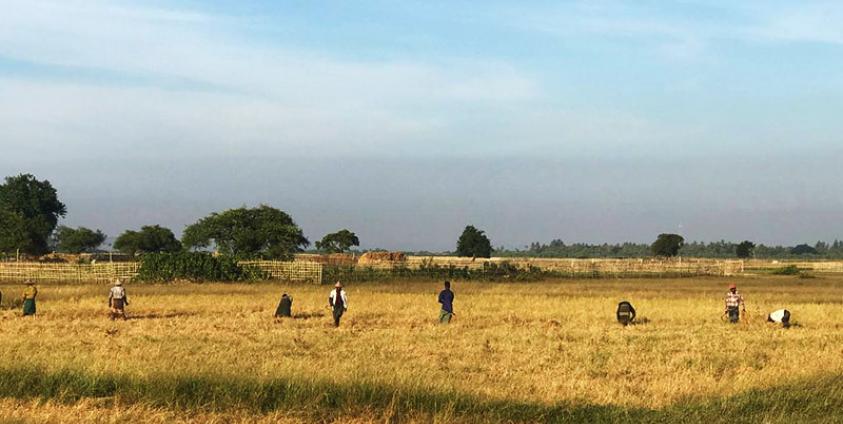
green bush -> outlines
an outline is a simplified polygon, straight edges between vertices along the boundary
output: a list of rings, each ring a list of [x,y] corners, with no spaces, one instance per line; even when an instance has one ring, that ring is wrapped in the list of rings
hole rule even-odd
[[[503,281],[533,281],[562,276],[558,273],[543,270],[537,267],[520,268],[506,261],[499,263],[486,262],[481,269],[473,269],[451,265],[439,265],[429,261],[424,261],[417,270],[401,266],[388,269],[378,269],[363,267],[346,266],[338,267],[325,267],[323,274],[325,281],[331,282],[339,280],[345,282],[380,281],[395,279],[416,280],[452,280]]]
[[[202,281],[253,281],[267,278],[267,274],[255,266],[241,266],[234,258],[222,256],[216,257],[208,253],[192,252],[180,252],[176,253],[152,253],[143,255],[137,279],[141,281],[166,282],[177,280]]]
[[[788,265],[788,266],[776,269],[771,272],[772,275],[796,275],[800,274],[800,269],[795,265]]]

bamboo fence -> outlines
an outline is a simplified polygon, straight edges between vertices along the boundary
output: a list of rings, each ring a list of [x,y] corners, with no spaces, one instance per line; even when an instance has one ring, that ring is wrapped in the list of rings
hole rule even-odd
[[[26,262],[0,262],[0,281],[19,282],[30,280],[37,282],[95,282],[100,283],[113,281],[118,278],[129,281],[137,276],[140,265],[138,262],[110,262],[87,264]],[[275,261],[243,261],[240,265],[251,265],[259,268],[270,275],[271,279],[298,282],[309,282],[321,284],[322,280],[322,265],[317,263],[298,261],[289,262]]]
[[[271,280],[279,280],[295,282],[309,282],[317,284],[322,284],[322,275],[323,265],[319,263],[306,261],[269,261],[263,260],[261,261],[241,261],[240,265],[254,266],[260,269],[269,275]]]
[[[843,261],[824,260],[810,261],[786,260],[773,260],[751,259],[746,261],[744,269],[748,272],[762,272],[775,270],[790,266],[794,266],[801,270],[818,272],[823,273],[839,273],[843,272]]]
[[[404,265],[410,268],[416,268],[427,265],[466,267],[470,269],[478,269],[490,264],[500,264],[505,262],[520,268],[536,267],[543,270],[572,275],[677,275],[705,275],[728,276],[739,274],[743,272],[743,261],[737,260],[725,260],[690,258],[674,258],[670,259],[654,258],[614,259],[579,259],[557,258],[478,258],[474,259],[461,257],[426,257],[413,256],[408,257]]]
[[[130,280],[137,275],[139,264],[135,262],[111,262],[87,264],[56,263],[20,262],[0,262],[0,281],[8,281],[19,282],[29,280],[36,282],[110,282],[118,278],[126,280]]]
[[[341,263],[328,255],[309,254],[297,255],[295,259],[320,263],[326,266],[351,266],[364,269],[389,270],[400,267],[411,269],[418,269],[425,266],[455,267],[473,269],[482,269],[485,265],[506,263],[523,269],[534,267],[567,275],[645,275],[704,275],[727,276],[737,275],[745,272],[744,265],[746,261],[698,258],[639,258],[617,259],[604,258],[596,259],[544,258],[499,257],[487,258],[480,258],[441,256],[408,256],[401,260],[382,260],[362,261],[348,254]],[[355,258],[359,261],[348,261]]]

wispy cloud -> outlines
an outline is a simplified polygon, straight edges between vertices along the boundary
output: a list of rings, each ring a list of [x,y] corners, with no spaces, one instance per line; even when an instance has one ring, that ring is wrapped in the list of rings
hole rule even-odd
[[[233,149],[245,146],[287,146],[298,152],[324,148],[336,152],[387,151],[405,148],[407,144],[435,141],[444,135],[435,133],[449,110],[469,106],[489,109],[497,105],[532,101],[540,95],[534,81],[509,64],[492,61],[453,60],[445,64],[395,60],[368,61],[338,60],[329,55],[252,42],[229,33],[231,28],[242,29],[242,20],[232,24],[226,17],[189,11],[158,9],[106,2],[41,2],[19,1],[6,6],[12,13],[0,15],[0,57],[43,68],[37,81],[22,77],[0,80],[0,90],[24,105],[0,102],[0,109],[5,109],[7,129],[19,128],[18,137],[34,132],[20,128],[32,119],[66,129],[90,126],[103,129],[107,124],[114,138],[133,139],[133,133],[170,140],[175,136],[202,140],[211,148]],[[26,109],[34,113],[21,120]],[[81,137],[95,136],[86,132]]]
[[[843,43],[843,3],[826,1],[788,2],[769,1],[729,2],[693,2],[667,3],[663,2],[573,1],[538,9],[505,8],[498,20],[521,30],[540,33],[555,37],[574,40],[591,37],[601,37],[608,40],[649,45],[657,52],[663,52],[665,58],[687,60],[712,58],[711,50],[712,45],[731,42],[760,43],[798,42],[839,45]]]
[[[431,61],[400,57],[375,60],[338,59],[328,52],[303,50],[286,46],[283,40],[257,42],[248,35],[248,17],[233,18],[201,12],[152,8],[125,3],[73,0],[61,2],[14,1],[6,7],[14,13],[0,15],[0,57],[42,68],[37,79],[26,75],[0,78],[0,91],[17,102],[0,101],[1,121],[10,136],[26,141],[32,151],[52,145],[71,154],[105,144],[111,149],[175,154],[192,154],[199,142],[207,155],[259,150],[298,155],[326,152],[343,155],[365,154],[498,154],[502,152],[531,152],[567,136],[559,151],[568,153],[604,142],[613,147],[618,140],[644,147],[659,137],[630,137],[627,123],[643,119],[615,111],[611,116],[584,115],[554,106],[539,79],[504,60],[489,58],[447,58]],[[600,132],[591,128],[595,121],[601,122]]]

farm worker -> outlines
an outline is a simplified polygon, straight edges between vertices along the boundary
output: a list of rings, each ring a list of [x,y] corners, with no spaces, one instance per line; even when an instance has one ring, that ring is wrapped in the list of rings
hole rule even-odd
[[[450,281],[444,281],[444,289],[438,294],[438,301],[441,305],[441,308],[439,316],[439,322],[442,324],[449,324],[454,314],[453,307],[454,294],[451,290],[451,286]]]
[[[735,283],[729,285],[729,291],[726,296],[725,301],[725,314],[728,316],[730,323],[736,323],[739,321],[741,313],[746,315],[746,311],[743,297],[738,292]]]
[[[335,288],[329,293],[329,305],[332,309],[332,313],[334,320],[335,327],[339,327],[340,323],[340,318],[347,309],[347,298],[346,293],[343,289],[343,285],[339,281],[335,284]]]
[[[785,328],[790,328],[790,321],[791,313],[786,309],[780,309],[770,313],[767,318],[768,322],[776,323],[780,323]]]
[[[128,319],[125,313],[125,306],[129,304],[128,301],[126,291],[123,287],[121,280],[117,279],[114,284],[109,293],[110,320],[114,320],[117,316],[121,316],[124,320]]]
[[[278,306],[275,313],[274,318],[284,317],[291,317],[291,313],[292,299],[287,293],[283,293]]]
[[[618,322],[625,326],[626,326],[632,323],[636,316],[636,311],[629,301],[624,300],[619,303],[617,309],[616,314]]]
[[[36,298],[38,291],[34,284],[31,280],[27,280],[25,283],[27,287],[25,289],[22,297],[23,301],[23,316],[36,315]]]

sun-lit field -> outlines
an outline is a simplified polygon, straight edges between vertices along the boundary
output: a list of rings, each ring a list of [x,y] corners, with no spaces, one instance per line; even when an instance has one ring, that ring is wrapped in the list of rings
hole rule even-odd
[[[454,282],[456,318],[448,327],[437,324],[439,283],[402,282],[348,285],[349,309],[340,329],[333,328],[327,305],[328,286],[269,284],[224,284],[128,285],[130,320],[113,322],[107,319],[107,287],[92,285],[41,285],[37,318],[21,318],[19,309],[8,308],[23,286],[0,284],[4,296],[0,319],[0,422],[108,421],[155,422],[201,421],[324,422],[500,422],[668,421],[751,422],[842,422],[843,413],[843,278],[823,276],[813,279],[787,277],[675,279],[579,280],[516,284]],[[731,326],[722,320],[723,296],[730,281],[736,281],[747,302],[750,321]],[[614,308],[621,299],[630,300],[638,310],[640,324],[625,328],[614,322]],[[786,330],[764,322],[767,312],[783,307],[792,310],[795,327]],[[283,291],[292,294],[294,318],[276,322],[271,316]]]

